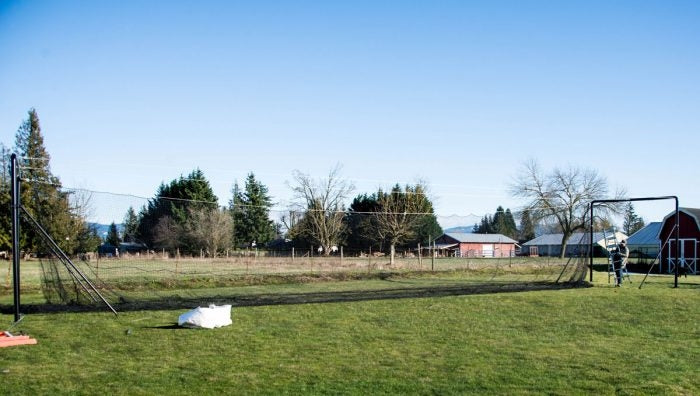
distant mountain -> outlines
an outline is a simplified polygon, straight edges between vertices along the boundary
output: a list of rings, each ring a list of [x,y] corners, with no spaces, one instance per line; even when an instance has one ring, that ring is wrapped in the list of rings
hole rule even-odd
[[[437,216],[437,220],[438,222],[445,232],[449,232],[446,230],[458,229],[465,229],[462,231],[448,231],[451,232],[464,232],[471,233],[474,225],[480,223],[482,216],[471,214],[463,216],[459,215],[441,216]]]
[[[442,230],[446,233],[472,233],[473,231],[473,225],[471,226],[464,226],[454,227]]]

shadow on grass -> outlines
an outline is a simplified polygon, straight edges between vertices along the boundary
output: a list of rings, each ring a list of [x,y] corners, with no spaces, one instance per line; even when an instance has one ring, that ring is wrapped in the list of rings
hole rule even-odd
[[[143,327],[147,329],[166,330],[171,330],[188,329],[188,328],[180,326],[176,323],[169,325],[155,326],[151,326]]]
[[[162,298],[135,301],[123,300],[112,305],[116,310],[122,312],[148,310],[189,309],[198,306],[205,306],[209,304],[230,304],[235,307],[322,303],[329,303],[412,298],[424,298],[469,295],[522,292],[544,290],[559,290],[586,287],[591,287],[587,282],[577,282],[555,283],[548,281],[544,282],[480,283],[461,285],[424,287],[395,288],[372,290],[330,291],[323,292],[242,294],[191,297],[173,296]],[[96,311],[106,310],[105,305],[30,304],[21,306],[22,313],[42,313]],[[13,313],[13,307],[9,305],[0,305],[0,312],[8,314]]]

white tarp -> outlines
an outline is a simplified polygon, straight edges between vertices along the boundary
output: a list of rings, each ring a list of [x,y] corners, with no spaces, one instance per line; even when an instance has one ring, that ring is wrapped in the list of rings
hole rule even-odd
[[[232,324],[231,313],[231,305],[223,305],[219,306],[213,305],[209,305],[209,307],[199,307],[192,310],[179,316],[178,325],[183,327],[198,328],[204,328],[211,329],[226,326]]]

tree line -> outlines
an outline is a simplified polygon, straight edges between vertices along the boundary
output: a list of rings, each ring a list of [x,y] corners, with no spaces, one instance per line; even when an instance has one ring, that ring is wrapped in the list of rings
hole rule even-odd
[[[341,175],[341,167],[335,166],[325,178],[317,179],[294,170],[291,186],[295,205],[276,222],[269,217],[273,202],[266,186],[250,172],[241,187],[235,182],[229,202],[220,204],[203,172],[198,169],[158,187],[155,196],[140,208],[129,208],[122,221],[123,231],[119,233],[115,223],[110,226],[107,241],[116,246],[122,242],[136,243],[151,249],[162,249],[183,254],[217,254],[227,249],[241,247],[318,247],[323,254],[332,254],[338,247],[389,252],[392,262],[397,248],[425,246],[442,234],[425,181],[405,185],[395,184],[391,189],[353,195],[355,187]],[[499,233],[521,241],[534,238],[537,224],[562,233],[562,253],[571,234],[583,229],[590,220],[586,218],[588,201],[609,197],[607,181],[594,170],[572,167],[543,172],[534,160],[526,161],[510,187],[511,195],[526,200],[518,228],[511,210],[499,206],[493,216],[487,214],[472,230],[478,233]],[[90,195],[78,190],[69,192],[63,189],[59,178],[50,172],[50,157],[45,147],[37,112],[30,108],[27,119],[18,128],[13,149],[22,159],[21,199],[28,213],[38,220],[63,250],[69,253],[94,251],[102,240],[86,221]],[[0,250],[10,250],[10,184],[7,159],[11,150],[1,144],[3,165],[0,192]],[[629,234],[644,226],[644,221],[636,215],[632,204],[603,206],[593,224],[600,226],[610,223],[610,214],[624,215],[624,230]],[[22,250],[41,253],[44,245],[37,233],[23,219]],[[624,190],[617,190],[614,197],[624,197]],[[351,205],[344,206],[352,198]]]

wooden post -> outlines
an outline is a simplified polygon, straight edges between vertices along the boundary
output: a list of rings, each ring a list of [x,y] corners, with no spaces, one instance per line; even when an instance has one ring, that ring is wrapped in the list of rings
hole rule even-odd
[[[369,247],[368,262],[368,272],[371,272],[371,259],[372,253],[371,246]]]
[[[423,270],[422,269],[422,258],[421,249],[421,245],[419,242],[417,246],[418,250],[418,253],[419,269]]]
[[[435,242],[433,242],[431,258],[431,271],[434,271],[434,267],[436,251],[436,247]]]
[[[292,247],[292,262],[294,262],[295,256],[295,249],[296,248]]]
[[[344,256],[343,251],[343,246],[341,246],[340,249],[340,264],[342,268],[343,265],[343,260]]]

